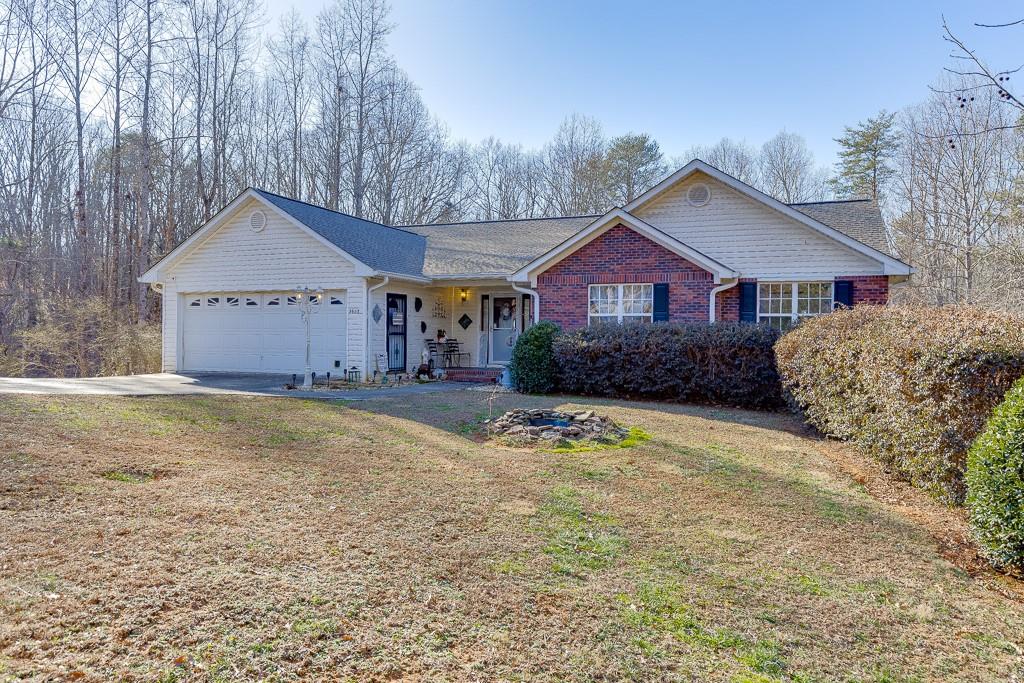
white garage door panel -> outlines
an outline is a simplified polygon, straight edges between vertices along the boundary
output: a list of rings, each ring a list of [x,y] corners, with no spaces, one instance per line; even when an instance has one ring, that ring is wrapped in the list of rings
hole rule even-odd
[[[261,294],[256,293],[183,294],[183,368],[189,371],[227,371],[301,373],[305,365],[305,333],[300,306],[286,293]],[[314,371],[340,373],[344,366],[346,346],[346,297],[344,291],[329,291],[324,294],[322,302],[314,307],[311,322],[311,363]],[[335,368],[334,361],[341,361],[341,368]]]

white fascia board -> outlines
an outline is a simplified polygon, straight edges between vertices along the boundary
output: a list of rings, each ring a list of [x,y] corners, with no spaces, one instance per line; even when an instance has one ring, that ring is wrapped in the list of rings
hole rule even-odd
[[[536,271],[548,268],[604,233],[609,229],[621,223],[645,237],[713,274],[717,284],[723,278],[738,277],[738,273],[724,265],[620,208],[615,208],[596,220],[580,231],[511,275],[506,278],[512,282],[536,282]]]
[[[804,282],[832,282],[836,280],[838,276],[830,275],[825,276],[819,275],[808,275],[795,274],[791,275],[777,275],[761,277],[748,276],[760,283],[781,283]]]
[[[863,243],[802,213],[712,166],[698,159],[694,159],[683,167],[625,206],[623,210],[630,212],[647,203],[682,180],[697,172],[701,172],[709,176],[753,200],[757,201],[861,254],[880,262],[883,266],[883,275],[908,275],[915,271],[908,264]]]
[[[254,199],[280,216],[286,221],[353,264],[355,268],[355,276],[372,276],[377,272],[347,252],[334,244],[264,198],[252,188],[248,188],[217,213],[206,223],[139,277],[139,281],[144,283],[161,282],[163,272],[200,246],[215,233],[220,226],[233,216],[235,211],[249,199]]]
[[[424,276],[417,276],[386,271],[373,271],[367,274],[359,273],[368,277],[375,276],[383,277],[385,276],[389,277],[393,280],[400,280],[429,285],[432,284],[432,278]]]

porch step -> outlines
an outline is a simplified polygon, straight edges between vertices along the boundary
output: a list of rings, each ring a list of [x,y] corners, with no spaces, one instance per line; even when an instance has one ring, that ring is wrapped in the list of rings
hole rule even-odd
[[[460,382],[483,383],[495,383],[503,370],[499,368],[475,367],[450,367],[446,369],[446,379],[450,381]]]

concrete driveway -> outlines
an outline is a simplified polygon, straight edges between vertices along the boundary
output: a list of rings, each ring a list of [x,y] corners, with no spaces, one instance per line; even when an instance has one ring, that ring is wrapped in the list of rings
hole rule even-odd
[[[457,390],[469,387],[463,384],[436,382],[375,389],[369,388],[341,391],[289,391],[282,387],[292,379],[290,375],[231,373],[179,374],[161,373],[140,375],[70,379],[60,378],[12,378],[0,377],[0,394],[109,395],[141,396],[152,395],[229,394],[238,394],[355,400],[374,398],[399,394]]]

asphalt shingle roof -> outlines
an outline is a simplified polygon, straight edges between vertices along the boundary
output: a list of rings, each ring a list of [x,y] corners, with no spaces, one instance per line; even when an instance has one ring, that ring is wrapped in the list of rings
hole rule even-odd
[[[599,216],[594,215],[391,227],[256,189],[258,194],[329,241],[375,270],[414,276],[479,275],[506,275],[514,272],[583,229]],[[870,200],[846,200],[842,201],[790,204],[792,208],[886,254],[890,254],[883,220],[877,204]]]
[[[294,200],[255,188],[256,193],[355,258],[375,270],[407,275],[421,276],[424,269],[424,258],[427,246],[425,237],[409,231],[388,226]]]
[[[869,199],[861,200],[845,200],[825,202],[789,204],[792,208],[869,246],[888,255],[891,255],[886,234],[886,228],[877,203]]]
[[[576,216],[572,217],[545,218],[406,226],[404,228],[424,235],[428,242],[423,272],[431,276],[466,274],[510,274],[575,234],[594,221],[598,216]]]

